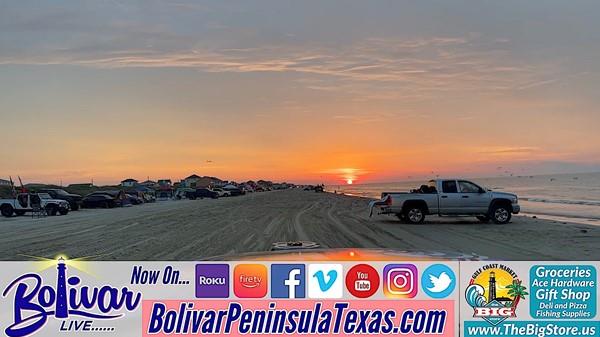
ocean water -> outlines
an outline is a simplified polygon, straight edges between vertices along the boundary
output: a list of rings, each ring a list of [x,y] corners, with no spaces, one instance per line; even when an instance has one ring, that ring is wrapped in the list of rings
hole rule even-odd
[[[493,190],[515,193],[519,196],[522,212],[526,214],[582,223],[600,224],[600,172],[598,173],[564,174],[529,176],[521,176],[486,178],[465,178]],[[405,192],[427,182],[423,181],[409,181],[390,183],[358,184],[350,185],[336,185],[328,186],[327,190],[352,195],[373,198],[379,198],[382,192],[396,191]]]

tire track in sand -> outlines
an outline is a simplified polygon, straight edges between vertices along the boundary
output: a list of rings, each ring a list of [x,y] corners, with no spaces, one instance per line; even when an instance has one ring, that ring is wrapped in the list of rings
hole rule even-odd
[[[301,219],[302,215],[304,214],[320,203],[316,201],[311,204],[307,207],[303,208],[302,210],[298,211],[294,217],[293,224],[293,228],[298,238],[298,240],[302,240],[306,241],[310,240],[309,236],[306,233],[303,227],[303,225],[300,219]]]

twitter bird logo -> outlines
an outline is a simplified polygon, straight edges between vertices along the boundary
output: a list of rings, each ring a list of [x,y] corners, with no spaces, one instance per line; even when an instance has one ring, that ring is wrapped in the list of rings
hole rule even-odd
[[[433,298],[439,299],[448,297],[452,293],[455,288],[456,282],[455,274],[449,266],[442,264],[435,264],[430,266],[423,272],[423,276],[421,279],[421,285],[424,292],[429,296]]]
[[[446,272],[443,272],[438,276],[437,277],[432,274],[429,275],[430,280],[433,285],[433,287],[427,288],[430,292],[438,293],[442,292],[448,288],[451,284],[452,283],[452,279],[450,278]]]

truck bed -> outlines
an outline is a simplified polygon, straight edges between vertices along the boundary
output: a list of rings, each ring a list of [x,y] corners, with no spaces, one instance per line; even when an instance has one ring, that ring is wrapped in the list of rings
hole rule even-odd
[[[380,208],[379,214],[398,214],[402,212],[402,206],[406,200],[410,200],[414,198],[418,200],[425,200],[429,206],[430,211],[437,212],[439,202],[437,193],[425,193],[403,192],[382,192],[381,199],[370,202],[369,207],[370,216],[372,215],[375,208]]]

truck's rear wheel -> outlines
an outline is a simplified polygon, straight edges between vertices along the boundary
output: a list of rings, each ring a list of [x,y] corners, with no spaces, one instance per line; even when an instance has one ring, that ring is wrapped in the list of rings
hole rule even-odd
[[[1,216],[10,217],[13,215],[14,210],[12,206],[8,205],[2,205],[4,206],[0,207],[0,213],[3,215]]]
[[[405,221],[406,221],[412,224],[418,224],[423,223],[425,218],[425,213],[424,211],[421,207],[415,206],[411,207],[409,207],[404,211],[404,215]]]
[[[512,216],[511,209],[505,204],[501,203],[493,206],[491,210],[490,215],[494,223],[499,224],[505,224],[509,222]]]

